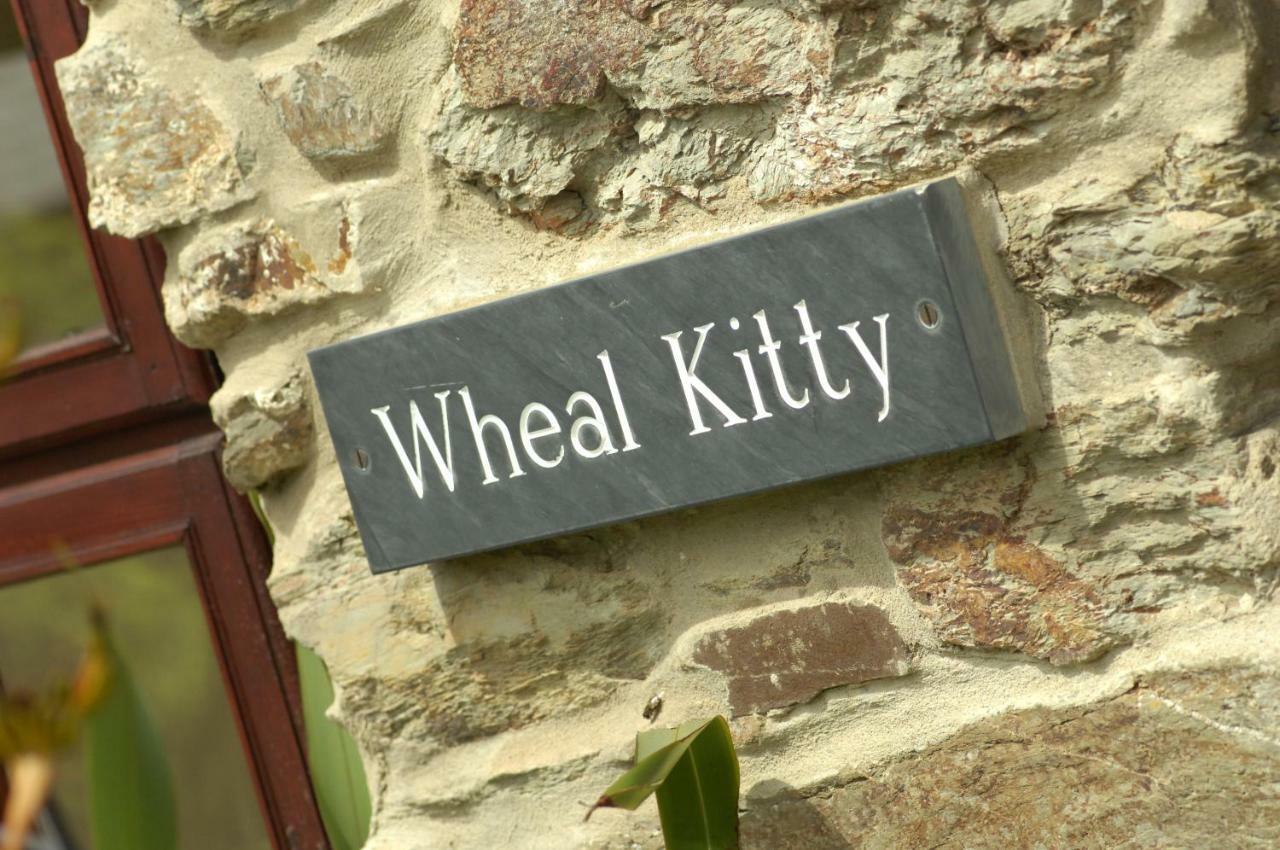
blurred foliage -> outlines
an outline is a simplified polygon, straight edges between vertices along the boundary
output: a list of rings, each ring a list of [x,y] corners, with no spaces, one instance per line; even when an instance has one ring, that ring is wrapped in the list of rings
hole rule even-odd
[[[17,304],[21,317],[21,348],[31,348],[101,324],[102,313],[83,247],[70,211],[0,215],[0,299]]]
[[[109,658],[105,622],[100,611],[95,610],[91,619],[93,627],[84,656],[70,679],[55,682],[42,692],[18,691],[0,694],[0,764],[4,767],[10,786],[2,817],[4,832],[0,847],[4,850],[20,850],[46,801],[54,776],[53,756],[72,744],[89,715],[99,706],[115,672],[114,660]]]
[[[205,616],[184,550],[173,548],[0,588],[0,677],[9,689],[41,690],[48,687],[50,674],[71,669],[88,636],[87,623],[77,614],[99,599],[110,613],[112,633],[121,655],[127,659],[140,695],[149,709],[177,782],[177,822],[181,846],[212,850],[268,850],[269,844],[212,647]],[[72,747],[55,760],[58,773],[54,796],[78,845],[91,848],[85,751],[82,745]]]
[[[93,842],[97,850],[174,850],[178,847],[176,812],[172,775],[160,738],[127,666],[105,629],[100,631],[99,647],[112,674],[105,696],[96,710],[89,715],[86,727],[86,756],[88,769]]]
[[[9,3],[0,3],[0,51],[23,50],[23,43]]]
[[[333,850],[360,850],[368,836],[371,816],[371,804],[365,772],[355,742],[342,726],[327,717],[326,713],[334,699],[334,691],[327,670],[319,657],[301,644],[296,645],[310,772],[320,812]]]

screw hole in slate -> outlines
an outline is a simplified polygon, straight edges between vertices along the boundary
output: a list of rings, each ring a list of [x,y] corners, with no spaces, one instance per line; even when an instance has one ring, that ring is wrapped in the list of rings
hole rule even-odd
[[[928,300],[924,300],[918,305],[917,314],[919,320],[922,326],[931,330],[937,327],[941,319],[940,313],[936,304]]]

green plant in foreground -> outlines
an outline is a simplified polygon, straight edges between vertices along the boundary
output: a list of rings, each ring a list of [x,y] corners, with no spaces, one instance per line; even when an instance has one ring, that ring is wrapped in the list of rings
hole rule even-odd
[[[310,775],[326,833],[334,850],[358,850],[368,838],[371,815],[371,802],[362,762],[353,739],[341,726],[325,715],[334,698],[334,691],[328,673],[319,657],[301,644],[296,645]]]
[[[355,743],[348,732],[326,714],[335,697],[332,681],[322,660],[311,650],[299,643],[295,643],[307,748],[308,769],[324,828],[333,850],[357,850],[364,845],[369,835],[371,819],[371,801],[362,761]],[[274,546],[275,534],[257,491],[250,491],[249,500],[270,543]]]
[[[160,737],[129,670],[105,630],[102,637],[112,674],[105,697],[86,720],[85,739],[90,798],[90,812],[94,845],[99,850],[175,850],[177,846],[177,806],[171,772]]]
[[[656,794],[666,850],[738,850],[738,802],[740,786],[739,767],[728,723],[723,717],[717,716],[709,720],[689,722],[674,728],[648,730],[637,734],[635,764],[606,790],[588,812],[587,818],[598,808],[619,808],[634,810],[652,794]]]

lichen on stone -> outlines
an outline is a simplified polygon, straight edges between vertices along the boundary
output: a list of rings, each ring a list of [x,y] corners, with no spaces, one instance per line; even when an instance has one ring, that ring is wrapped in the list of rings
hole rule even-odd
[[[193,221],[200,216],[232,207],[254,196],[241,165],[235,132],[220,120],[192,85],[177,90],[160,82],[148,72],[132,46],[117,38],[96,44],[62,60],[56,66],[69,121],[82,143],[90,193],[89,222],[119,235],[133,237]]]

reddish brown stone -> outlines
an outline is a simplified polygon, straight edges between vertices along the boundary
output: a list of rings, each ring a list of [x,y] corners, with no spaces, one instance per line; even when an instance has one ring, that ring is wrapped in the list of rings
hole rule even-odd
[[[908,673],[908,650],[886,616],[878,608],[850,603],[827,603],[799,609],[778,611],[758,617],[747,625],[720,630],[704,637],[695,650],[692,660],[725,674],[729,681],[729,696],[734,717],[805,702],[829,688]]]
[[[1034,479],[1034,469],[1013,443],[990,449],[980,464],[971,458],[933,459],[901,471],[891,487],[881,527],[889,556],[899,565],[899,579],[945,642],[960,646],[1021,651],[1058,665],[1094,659],[1116,643],[1102,626],[1109,609],[1095,586],[1075,576],[1060,560],[1027,540],[1022,528],[1036,525],[1024,507]]]
[[[577,192],[565,191],[549,199],[543,207],[530,213],[530,219],[537,230],[562,231],[582,214],[584,207],[581,197]]]
[[[584,104],[599,97],[610,80],[628,91],[640,90],[648,100],[668,106],[707,102],[740,103],[802,93],[829,64],[833,47],[831,36],[819,21],[772,8],[738,9],[733,15],[723,4],[675,1],[653,13],[649,0],[563,0],[554,4],[534,4],[523,0],[462,0],[456,31],[455,64],[462,79],[464,96],[469,105],[488,108],[513,103],[540,109],[559,104]]]
[[[627,13],[622,4],[605,0],[574,0],[553,4],[533,4],[516,0],[462,0],[456,36],[455,62],[459,70],[467,100],[475,106],[490,107],[511,103],[540,108],[558,104],[581,104],[596,98],[603,88],[606,71],[616,72],[640,60],[647,29]]]
[[[295,241],[273,226],[262,229],[244,241],[230,247],[224,252],[211,255],[196,264],[194,276],[229,297],[244,300],[273,289],[292,289],[315,271],[313,260]]]
[[[294,236],[269,219],[213,231],[208,238],[184,250],[164,289],[167,319],[176,337],[194,347],[213,347],[242,328],[250,318],[276,315],[299,305],[318,303],[340,292],[359,292],[363,283],[353,266],[353,224],[345,213],[336,223],[335,250],[327,260],[314,258]]]

